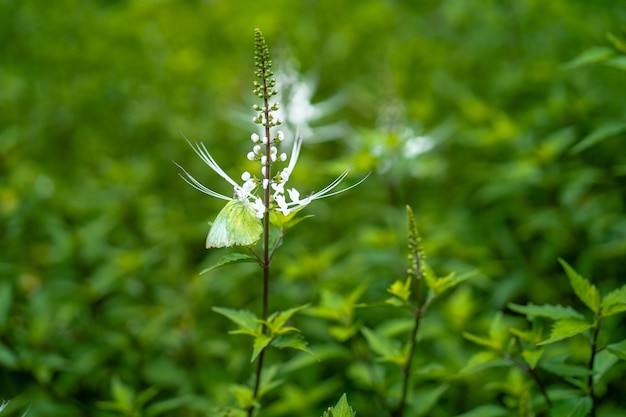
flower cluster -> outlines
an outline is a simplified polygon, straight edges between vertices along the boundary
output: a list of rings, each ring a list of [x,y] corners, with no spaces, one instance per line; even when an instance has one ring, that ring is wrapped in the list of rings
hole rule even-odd
[[[258,219],[264,219],[266,233],[270,213],[273,212],[288,216],[304,207],[314,200],[338,194],[360,184],[365,178],[352,186],[338,191],[333,191],[347,175],[351,168],[347,169],[326,187],[303,198],[297,189],[285,187],[298,161],[303,139],[301,135],[295,134],[290,157],[285,153],[279,153],[279,147],[285,138],[281,130],[272,135],[272,129],[283,122],[272,114],[279,109],[279,103],[270,103],[270,99],[276,95],[276,79],[272,78],[273,74],[269,51],[261,32],[257,29],[255,33],[255,74],[259,81],[254,81],[253,94],[262,100],[261,105],[255,104],[252,108],[259,113],[252,120],[263,127],[263,135],[253,133],[250,137],[253,143],[252,150],[247,153],[248,160],[261,164],[259,177],[247,171],[241,175],[241,185],[230,177],[217,163],[202,143],[192,143],[186,139],[199,157],[214,171],[233,187],[233,198],[226,196],[204,186],[180,166],[182,172],[180,176],[189,184],[205,194],[231,202],[218,215],[207,240],[207,247],[219,247],[240,244],[248,245],[255,242],[261,230]],[[275,163],[287,163],[286,167],[273,171]],[[246,217],[244,222],[233,218],[237,215]],[[241,205],[235,203],[241,203],[247,210],[240,211]],[[254,229],[254,233],[245,233],[250,228]],[[236,236],[237,232],[244,237]]]
[[[186,139],[199,157],[217,174],[233,186],[233,198],[226,196],[208,188],[198,181],[179,165],[183,173],[181,177],[194,188],[210,196],[226,200],[237,200],[242,202],[259,218],[263,218],[266,208],[262,198],[256,195],[255,191],[260,188],[264,190],[270,186],[272,193],[268,211],[276,211],[286,216],[301,209],[314,200],[338,194],[360,184],[362,180],[348,188],[333,192],[331,191],[344,180],[351,168],[347,169],[333,181],[321,190],[301,199],[298,189],[285,187],[295,167],[298,160],[302,143],[302,137],[298,135],[294,138],[291,155],[287,166],[279,171],[271,178],[267,177],[269,166],[276,162],[287,162],[287,153],[278,154],[278,149],[276,145],[284,140],[284,134],[280,130],[270,146],[269,157],[264,151],[264,146],[268,140],[266,137],[261,138],[255,133],[251,134],[251,139],[254,144],[252,150],[246,155],[249,160],[260,162],[262,178],[259,178],[247,171],[243,172],[241,176],[242,184],[240,185],[235,181],[221,168],[210,154],[203,143],[192,143]]]

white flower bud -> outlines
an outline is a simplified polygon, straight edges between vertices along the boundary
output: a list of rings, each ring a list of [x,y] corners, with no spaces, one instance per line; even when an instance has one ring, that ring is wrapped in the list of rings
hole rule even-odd
[[[247,155],[246,154],[248,160],[252,161],[255,159],[255,155],[254,152],[248,152]]]
[[[258,142],[260,138],[258,134],[256,133],[252,133],[251,138],[252,141],[256,143],[257,142]]]

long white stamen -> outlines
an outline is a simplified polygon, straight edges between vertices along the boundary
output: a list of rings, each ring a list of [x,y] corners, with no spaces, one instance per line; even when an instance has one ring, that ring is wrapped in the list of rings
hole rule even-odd
[[[200,183],[193,177],[183,168],[178,164],[174,162],[183,172],[186,175],[180,174],[179,175],[182,179],[194,188],[208,195],[225,200],[231,200],[232,198],[226,196],[216,192],[206,187]]]

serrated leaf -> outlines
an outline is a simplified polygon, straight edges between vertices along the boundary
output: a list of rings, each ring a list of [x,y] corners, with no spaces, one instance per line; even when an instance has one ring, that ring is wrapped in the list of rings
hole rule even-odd
[[[381,360],[396,363],[403,366],[406,362],[406,356],[402,353],[399,342],[388,337],[376,331],[373,331],[365,327],[361,329],[361,331],[365,337],[368,344],[373,351],[379,355]]]
[[[592,327],[594,325],[586,321],[575,319],[563,319],[557,321],[553,324],[549,338],[539,343],[540,346],[549,344],[575,336],[582,333]]]
[[[500,367],[507,367],[511,366],[511,363],[503,358],[499,354],[494,351],[481,351],[472,356],[464,368],[459,371],[459,376],[462,376],[478,372],[489,368]]]
[[[216,264],[201,271],[200,274],[201,275],[208,272],[226,265],[240,263],[244,263],[259,262],[256,258],[252,256],[247,254],[237,253],[233,253],[224,256],[219,259]]]
[[[408,277],[405,282],[398,280],[393,283],[386,291],[397,297],[405,303],[407,302],[411,294],[410,286],[412,281],[412,277]],[[400,302],[399,305],[403,305]]]
[[[626,122],[618,121],[620,122],[609,122],[599,127],[592,132],[571,148],[571,153],[576,154],[597,144],[604,140],[609,139],[626,131]]]
[[[560,258],[559,261],[563,267],[570,281],[570,283],[575,293],[582,302],[596,314],[599,312],[601,300],[597,288],[586,279],[577,273],[567,262]]]
[[[601,312],[604,317],[620,313],[626,311],[626,285],[625,285],[607,294],[603,299],[601,305],[602,307]]]
[[[284,332],[298,330],[294,328],[283,329],[283,325],[295,314],[299,312],[308,308],[310,304],[305,304],[307,305],[298,306],[284,311],[273,313],[268,320],[268,325],[271,330],[273,334],[279,334]]]
[[[531,321],[537,317],[547,318],[552,320],[567,319],[584,319],[583,315],[571,307],[558,305],[535,305],[531,303],[524,305],[520,305],[512,303],[508,303],[508,308],[515,312],[526,315],[527,319]]]
[[[626,360],[626,339],[622,340],[622,341],[608,345],[606,348],[608,350],[622,360]]]
[[[239,326],[239,329],[232,332],[239,334],[249,334],[254,336],[259,332],[260,324],[255,314],[246,310],[237,310],[219,307],[213,307],[213,311],[214,311],[224,316]]]
[[[592,408],[592,400],[588,397],[571,397],[555,403],[550,412],[550,417],[586,417]]]
[[[308,344],[302,335],[298,333],[284,333],[275,338],[272,342],[272,346],[281,349],[289,348],[301,351],[306,353],[310,355],[314,358],[319,361],[319,358],[310,350],[307,347]]]
[[[253,350],[250,363],[252,363],[265,348],[272,342],[272,338],[265,334],[261,333],[256,335],[254,339]]]
[[[468,276],[457,277],[455,272],[453,272],[444,277],[437,278],[434,283],[431,289],[437,297],[446,291],[456,286],[466,280]]]
[[[356,413],[352,409],[348,403],[346,394],[344,393],[338,402],[334,407],[330,407],[325,413],[324,411],[323,417],[355,417]]]

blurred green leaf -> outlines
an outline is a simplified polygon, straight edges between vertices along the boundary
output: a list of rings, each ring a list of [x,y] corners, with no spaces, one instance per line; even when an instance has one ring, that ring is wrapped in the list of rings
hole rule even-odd
[[[615,122],[611,122],[601,126],[585,137],[579,142],[571,148],[571,153],[576,154],[593,146],[596,145],[602,141],[616,136],[626,132],[626,122],[617,121]]]
[[[541,368],[555,375],[562,377],[585,377],[593,373],[585,366],[568,363],[565,361],[570,357],[566,354],[548,358],[542,361]]]
[[[626,339],[622,340],[622,341],[608,345],[606,348],[608,350],[622,360],[626,360]]]
[[[568,263],[561,259],[559,261],[563,267],[570,281],[570,283],[574,291],[580,300],[595,313],[599,313],[600,305],[601,302],[600,295],[596,287],[583,277],[576,272]]]
[[[254,337],[253,350],[250,361],[252,363],[267,346],[272,342],[272,338],[268,335],[262,333],[260,334],[255,334]]]
[[[601,309],[601,313],[604,317],[620,313],[626,311],[626,285],[614,290],[605,296],[602,300]]]
[[[552,320],[567,319],[584,319],[583,315],[572,308],[568,306],[554,305],[536,305],[532,303],[528,303],[527,305],[522,305],[511,303],[506,305],[513,311],[526,315],[527,319],[532,321],[536,317],[544,317]]]
[[[245,263],[251,263],[258,262],[257,258],[247,254],[237,253],[233,253],[224,256],[219,259],[216,264],[210,267],[203,269],[200,273],[200,275],[221,267],[232,264]]]
[[[585,51],[577,57],[563,65],[563,69],[570,70],[585,66],[600,63],[605,61],[614,55],[614,51],[608,47],[602,46],[600,47],[594,47],[589,49]]]
[[[588,397],[574,397],[572,398],[568,398],[560,401],[555,404],[550,411],[550,417],[586,417],[592,408],[592,400]]]
[[[557,342],[580,334],[593,327],[593,325],[584,320],[574,319],[562,319],[554,322],[549,338],[539,343],[540,346]]]
[[[348,403],[346,394],[344,393],[340,399],[334,407],[330,407],[327,411],[324,412],[322,417],[355,417],[356,413],[352,409]]]
[[[408,277],[404,283],[399,280],[395,281],[387,290],[387,291],[401,300],[405,303],[408,302],[408,298],[410,297],[411,293],[410,287],[412,282],[414,278]],[[398,304],[403,306],[403,303]]]
[[[232,333],[239,334],[248,334],[253,336],[257,335],[261,326],[258,319],[254,313],[246,310],[237,310],[219,307],[213,307],[212,310],[224,316],[233,322],[238,325],[239,329],[232,331]]]
[[[292,327],[288,328],[282,328],[288,320],[290,320],[293,315],[309,308],[309,304],[299,306],[283,311],[273,313],[268,319],[267,323],[272,333],[277,335],[289,331],[298,330]]]
[[[522,349],[522,356],[530,368],[531,369],[535,369],[539,360],[543,355],[546,349],[543,348],[536,349]]]
[[[401,347],[399,342],[388,337],[378,331],[371,330],[365,327],[362,327],[361,332],[365,337],[370,348],[379,355],[381,361],[392,362],[402,366],[406,363],[407,359],[406,354],[402,352]]]
[[[487,404],[478,407],[470,411],[460,414],[458,414],[454,417],[495,417],[506,416],[510,415],[509,410],[503,407],[496,405],[491,404]]]

